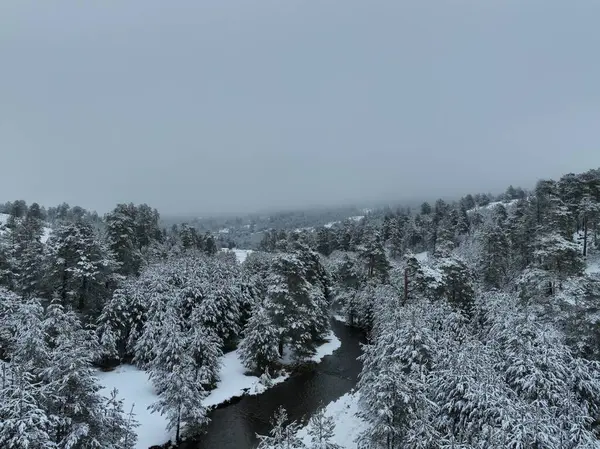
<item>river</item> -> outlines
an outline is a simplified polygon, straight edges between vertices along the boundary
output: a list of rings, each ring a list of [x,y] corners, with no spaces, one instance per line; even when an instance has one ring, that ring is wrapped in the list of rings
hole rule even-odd
[[[182,444],[182,449],[253,449],[259,444],[255,433],[267,434],[271,428],[270,419],[279,406],[284,406],[291,420],[301,421],[307,418],[321,406],[335,400],[355,387],[362,365],[356,358],[361,354],[360,343],[364,341],[361,332],[336,321],[332,320],[332,328],[341,342],[341,347],[331,355],[326,357],[311,370],[295,376],[257,396],[245,396],[235,403],[213,410],[210,414],[211,420],[204,433],[199,439]]]

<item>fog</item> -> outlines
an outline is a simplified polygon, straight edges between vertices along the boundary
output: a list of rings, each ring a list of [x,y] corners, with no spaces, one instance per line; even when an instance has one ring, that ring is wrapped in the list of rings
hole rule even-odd
[[[19,198],[51,205],[64,201],[104,212],[119,202],[147,202],[165,214],[247,212],[257,210],[458,195],[470,192],[503,190],[510,184],[531,187],[537,179],[600,167],[600,43],[600,2],[491,0],[409,1],[326,0],[322,1],[142,0],[115,2],[84,2],[77,0],[46,2],[19,0],[0,4],[0,202]]]

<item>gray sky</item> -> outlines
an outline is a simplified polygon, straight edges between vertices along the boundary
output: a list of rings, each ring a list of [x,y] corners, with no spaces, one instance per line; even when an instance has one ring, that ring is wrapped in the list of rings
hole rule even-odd
[[[187,212],[228,212],[381,199],[445,196],[470,192],[502,190],[509,184],[532,186],[536,179],[600,166],[600,3],[596,0],[437,0],[301,0],[142,0],[95,2],[76,0],[4,0],[0,4],[0,200],[22,198],[50,205],[65,201],[104,212],[119,201],[148,202],[164,214]]]

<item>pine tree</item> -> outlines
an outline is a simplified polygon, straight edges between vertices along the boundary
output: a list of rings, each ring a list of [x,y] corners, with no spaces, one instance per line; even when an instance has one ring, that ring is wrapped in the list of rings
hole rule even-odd
[[[257,435],[260,441],[257,449],[306,449],[301,439],[296,436],[299,426],[294,422],[288,423],[287,413],[283,407],[280,407],[276,412],[272,420],[272,429],[269,435]]]
[[[117,261],[120,265],[119,271],[124,275],[138,274],[141,266],[141,258],[140,247],[137,239],[139,231],[138,225],[136,222],[136,207],[132,204],[118,204],[114,210],[105,216],[107,238],[109,250],[114,254]]]
[[[325,415],[325,409],[321,408],[309,419],[308,429],[308,433],[310,437],[310,444],[307,449],[341,449],[341,446],[331,441],[333,439],[335,432],[335,422],[333,418]]]
[[[359,252],[364,262],[366,274],[368,278],[379,280],[381,282],[386,282],[389,278],[389,272],[390,268],[380,235],[375,231],[367,233],[367,239],[359,249]]]
[[[468,315],[471,313],[474,301],[474,296],[473,277],[471,272],[464,262],[460,258],[454,257],[447,257],[440,260],[439,265],[443,278],[443,289],[444,295],[450,304],[456,306]]]
[[[273,272],[268,279],[267,299],[266,306],[275,326],[283,329],[280,338],[279,353],[283,353],[283,344],[288,343],[298,359],[310,355],[314,352],[317,340],[325,336],[328,329],[327,310],[328,304],[325,298],[318,272],[308,268],[298,255],[286,254],[280,254],[273,260]],[[311,284],[306,278],[312,279],[317,284]]]
[[[194,370],[184,364],[177,364],[169,371],[162,370],[154,372],[152,377],[156,389],[160,392],[158,400],[149,407],[150,410],[167,416],[169,430],[175,430],[175,443],[181,443],[181,431],[183,423],[198,425],[204,425],[208,423],[207,411],[202,402],[206,395],[200,383],[195,380]]]
[[[394,258],[400,257],[404,250],[404,226],[405,222],[399,216],[397,219],[393,219],[390,224],[390,238],[389,236],[391,251],[391,256]]]
[[[89,223],[81,221],[62,225],[58,228],[48,242],[47,266],[45,283],[48,290],[48,296],[56,295],[60,298],[63,305],[69,305],[88,315],[98,315],[104,303],[110,296],[112,292],[112,285],[115,279],[114,275],[117,265],[111,254],[96,235],[94,230]]]
[[[239,349],[241,357],[246,367],[252,371],[265,372],[278,360],[281,355],[278,350],[279,341],[281,337],[280,332],[274,325],[266,307],[261,304],[258,304],[244,329],[244,337],[240,343]]]
[[[93,375],[92,361],[98,353],[97,343],[91,331],[84,330],[74,313],[65,311],[60,305],[52,304],[48,309],[43,325],[50,342],[52,350],[48,367],[41,372],[45,402],[44,407],[48,413],[57,417],[51,438],[60,447],[105,447],[109,449],[133,448],[134,441],[125,442],[126,436],[131,434],[131,422],[124,419],[116,421],[114,412],[107,417],[107,403],[105,398],[99,394],[100,387]],[[112,444],[106,440],[109,434]]]
[[[504,227],[497,224],[490,224],[485,227],[480,235],[481,243],[480,265],[483,279],[487,286],[495,288],[500,288],[505,285],[510,268],[510,243]]]
[[[195,376],[196,380],[206,387],[215,387],[219,379],[219,375],[223,353],[221,349],[222,341],[213,330],[202,326],[194,326],[190,329],[191,335],[189,338],[189,348],[195,369]]]
[[[149,363],[150,377],[159,396],[158,400],[148,408],[153,411],[168,416],[168,428],[175,431],[177,444],[181,441],[181,429],[182,423],[204,424],[208,422],[205,407],[201,404],[206,395],[203,385],[202,380],[210,381],[210,379],[199,377],[201,367],[195,363],[201,361],[200,352],[201,348],[195,347],[196,352],[190,349],[190,340],[182,328],[182,324],[175,310],[168,306],[162,318],[162,326],[160,336],[157,342],[157,347],[154,351],[155,356]],[[200,342],[194,341],[195,345]]]
[[[56,447],[51,438],[53,432],[54,420],[52,416],[48,416],[41,403],[44,399],[40,385],[35,383],[31,375],[25,371],[9,365],[7,371],[11,381],[0,385],[0,447],[8,449],[20,449],[24,448],[39,449],[47,449]]]

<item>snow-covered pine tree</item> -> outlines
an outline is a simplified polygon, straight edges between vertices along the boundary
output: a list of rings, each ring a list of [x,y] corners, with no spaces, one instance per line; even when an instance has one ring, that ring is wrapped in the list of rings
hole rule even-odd
[[[457,257],[452,256],[442,258],[438,262],[438,266],[442,274],[442,279],[444,296],[450,304],[458,308],[468,315],[472,312],[474,297],[474,281],[472,273],[464,261]]]
[[[279,352],[280,332],[278,328],[273,323],[268,311],[269,308],[259,303],[255,308],[243,331],[244,336],[239,345],[239,351],[245,366],[252,371],[265,372],[278,360],[281,355]]]
[[[306,278],[309,274],[304,263],[296,255],[288,254],[280,254],[273,260],[273,267],[274,271],[269,278],[266,306],[275,326],[283,329],[281,336],[279,352],[283,353],[283,344],[288,343],[298,359],[313,353],[316,345],[315,336],[322,337],[327,329],[324,324],[323,311],[325,301],[321,287],[310,283]]]
[[[297,435],[299,428],[298,424],[294,422],[288,423],[288,418],[286,410],[281,406],[276,412],[271,422],[272,428],[269,435],[257,435],[259,442],[257,449],[306,449],[305,445]]]
[[[156,389],[160,392],[158,400],[149,407],[151,411],[166,415],[168,420],[168,429],[175,431],[175,440],[178,444],[181,440],[182,424],[205,425],[209,420],[206,409],[201,403],[206,396],[206,392],[195,378],[195,372],[191,364],[175,364],[171,371],[160,370],[153,373],[153,382]]]
[[[124,275],[138,274],[141,264],[141,257],[140,248],[137,240],[139,228],[136,222],[136,207],[132,204],[119,204],[109,213],[105,216],[107,240],[110,251],[114,254],[116,259],[120,265],[119,271]]]
[[[107,400],[99,392],[100,388],[93,374],[92,361],[97,357],[98,351],[97,342],[92,332],[84,329],[74,313],[65,311],[59,304],[50,304],[43,325],[52,349],[48,366],[41,373],[44,396],[44,407],[48,414],[56,417],[51,438],[59,447],[101,447],[109,449],[133,448],[134,442],[126,443],[126,435],[130,435],[132,423],[124,419],[116,420],[114,411],[107,417]]]
[[[63,305],[69,305],[88,316],[98,316],[106,300],[110,297],[115,279],[112,275],[118,267],[111,254],[97,236],[91,225],[83,221],[79,221],[62,225],[56,229],[48,242],[46,280],[47,296],[56,296],[60,298]]]
[[[203,425],[207,422],[206,410],[202,403],[207,394],[198,378],[199,371],[194,354],[190,347],[190,336],[185,333],[180,319],[172,306],[167,306],[161,320],[162,325],[156,346],[153,352],[154,356],[149,363],[150,378],[159,396],[158,400],[148,408],[153,411],[168,416],[168,428],[175,431],[175,439],[178,444],[181,440],[181,431],[182,423]]]
[[[366,275],[370,279],[375,279],[381,282],[387,282],[389,278],[389,271],[390,267],[387,258],[381,237],[378,231],[370,230],[367,233],[367,238],[359,248],[359,253],[364,262]]]
[[[205,388],[210,388],[215,387],[219,379],[219,375],[223,353],[221,349],[222,345],[222,341],[213,330],[202,325],[192,325],[190,329],[189,345],[188,352],[190,350],[194,365],[196,380]]]
[[[483,280],[488,287],[496,288],[500,288],[506,284],[507,278],[510,268],[510,247],[509,240],[504,227],[497,224],[488,223],[479,235],[481,242],[480,246],[481,250],[479,263]]]
[[[4,373],[11,381],[0,383],[0,447],[8,449],[47,449],[57,447],[51,437],[54,432],[55,420],[54,416],[49,416],[43,406],[44,394],[40,384],[36,383],[32,375],[13,364],[4,364]]]
[[[332,416],[327,416],[324,409],[320,408],[311,417],[308,424],[308,434],[310,437],[310,442],[307,449],[341,449],[341,446],[332,441],[335,435],[335,421]]]

